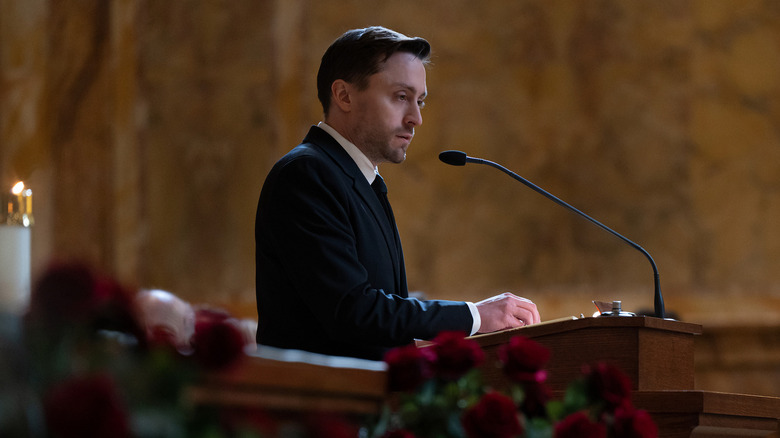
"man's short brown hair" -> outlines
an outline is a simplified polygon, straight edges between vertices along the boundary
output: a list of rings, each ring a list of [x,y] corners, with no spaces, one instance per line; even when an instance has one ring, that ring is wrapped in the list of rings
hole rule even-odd
[[[318,97],[327,116],[331,99],[331,86],[335,80],[341,79],[349,83],[354,84],[360,89],[365,89],[368,85],[368,77],[382,70],[382,65],[389,57],[398,52],[405,52],[413,54],[425,64],[429,62],[431,47],[425,39],[417,37],[411,38],[387,28],[376,26],[362,29],[349,30],[333,42],[323,55],[317,77]]]

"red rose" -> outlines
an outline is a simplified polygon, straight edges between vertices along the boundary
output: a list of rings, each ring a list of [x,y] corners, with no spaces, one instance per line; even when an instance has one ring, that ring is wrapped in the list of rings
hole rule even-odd
[[[129,424],[126,412],[111,378],[105,375],[76,378],[64,382],[53,388],[44,399],[44,410],[47,428],[50,435],[65,438],[87,438],[116,437],[121,438],[130,436]]]
[[[546,380],[547,374],[542,368],[548,361],[550,357],[550,351],[545,347],[535,341],[522,336],[514,336],[508,343],[501,346],[498,351],[498,356],[503,364],[504,371],[510,380],[518,383],[529,382],[541,382]]]
[[[543,417],[547,417],[547,410],[546,406],[548,402],[552,397],[552,394],[548,387],[543,383],[537,382],[528,382],[523,387],[524,397],[520,405],[520,409],[528,418]]]
[[[434,344],[432,347],[436,357],[434,368],[438,376],[446,380],[457,380],[469,371],[479,365],[484,359],[484,353],[477,342],[473,340],[465,338],[465,334],[461,332],[450,331],[441,333],[433,340]]]
[[[468,437],[473,438],[508,438],[523,434],[523,429],[519,417],[512,399],[500,393],[492,392],[486,394],[474,405],[465,411],[462,418],[462,423]]]
[[[630,379],[621,371],[615,366],[604,363],[599,363],[592,367],[585,367],[584,371],[586,378],[586,386],[589,398],[593,401],[603,401],[608,412],[612,412],[618,407],[631,405],[630,397],[632,385]]]
[[[311,416],[308,420],[308,430],[312,436],[323,438],[354,438],[359,436],[359,427],[339,415],[322,413]]]
[[[614,431],[616,437],[627,438],[654,438],[658,436],[658,428],[647,411],[643,410],[639,410],[629,406],[630,407],[621,407],[616,409],[614,419]]]
[[[602,423],[593,423],[585,412],[579,411],[568,416],[555,425],[554,430],[554,438],[606,438],[607,434],[606,428]]]
[[[231,318],[231,315],[226,311],[220,309],[208,308],[198,308],[195,313],[195,331],[203,327],[222,322]]]
[[[52,332],[58,332],[58,327],[65,325],[81,326],[96,330],[101,329],[124,332],[135,336],[142,343],[144,338],[133,304],[132,294],[113,279],[98,277],[84,264],[71,262],[51,265],[36,281],[32,290],[30,304],[26,318],[32,326],[44,328]]]
[[[112,278],[108,277],[95,278],[93,286],[94,292],[97,302],[94,318],[94,328],[121,332],[133,335],[142,345],[146,340],[145,334],[139,319],[134,302],[135,291],[131,291]]]
[[[416,389],[428,379],[432,378],[432,371],[431,367],[434,359],[432,348],[419,348],[414,345],[408,345],[401,347],[395,348],[387,352],[384,359],[388,366],[388,387],[390,391],[412,391]]]
[[[192,341],[195,359],[204,367],[213,370],[224,368],[231,365],[243,355],[245,344],[244,336],[232,319],[219,312],[214,312],[210,310],[200,311],[196,317],[195,330]]]
[[[90,316],[98,304],[94,288],[95,279],[91,270],[82,264],[70,263],[66,264],[55,264],[49,267],[38,279],[33,285],[28,313],[27,317],[35,324],[50,324],[57,325],[66,322],[87,323]]]

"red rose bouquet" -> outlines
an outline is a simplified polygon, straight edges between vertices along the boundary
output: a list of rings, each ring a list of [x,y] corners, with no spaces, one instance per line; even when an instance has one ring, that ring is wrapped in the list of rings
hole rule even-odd
[[[532,340],[517,335],[498,350],[499,363],[495,365],[502,369],[510,383],[507,395],[483,386],[478,366],[484,362],[484,355],[477,344],[462,333],[446,332],[433,339],[433,345],[421,348],[412,345],[393,349],[385,356],[391,391],[395,391],[381,417],[373,426],[371,436],[384,438],[401,437],[503,438],[522,437],[527,438],[546,437],[565,438],[574,437],[599,438],[616,437],[649,438],[658,436],[658,430],[647,412],[634,408],[630,398],[631,384],[627,376],[613,366],[602,363],[584,366],[582,377],[570,385],[562,400],[553,400],[551,392],[545,384],[548,373],[544,368],[550,357],[549,349]]]
[[[563,420],[556,426],[555,437],[563,438],[585,436],[601,436],[635,438],[650,438],[659,436],[657,427],[647,412],[635,408],[631,400],[631,383],[628,377],[616,367],[605,363],[584,366],[582,377],[569,386],[562,402],[552,402],[548,405],[552,419]],[[598,434],[597,427],[585,424],[581,417],[585,417],[592,423],[602,426],[607,434]]]
[[[186,353],[174,345],[166,345],[167,337],[156,337],[154,331],[146,332],[135,299],[137,293],[79,263],[58,263],[49,267],[34,283],[29,307],[21,322],[19,362],[25,365],[23,388],[28,393],[29,405],[18,410],[30,416],[29,424],[39,418],[43,420],[37,427],[44,436],[73,437],[131,437],[160,436],[162,430],[166,436],[193,436],[190,429],[221,430],[222,425],[212,417],[200,414],[199,408],[187,403],[184,396],[187,386],[197,381],[200,372],[229,367],[241,357],[246,343],[235,319],[220,311],[202,310],[196,312],[195,330],[190,340],[191,347]],[[0,423],[0,436],[6,431]]]
[[[434,339],[432,345],[421,348],[411,345],[390,350],[385,357],[388,367],[389,390],[396,391],[397,397],[393,402],[393,409],[388,408],[374,427],[374,435],[379,436],[433,437],[444,436],[465,436],[460,414],[466,405],[474,405],[485,393],[477,367],[484,361],[484,353],[476,342],[466,338],[463,332],[443,332]],[[472,414],[475,423],[479,413]]]

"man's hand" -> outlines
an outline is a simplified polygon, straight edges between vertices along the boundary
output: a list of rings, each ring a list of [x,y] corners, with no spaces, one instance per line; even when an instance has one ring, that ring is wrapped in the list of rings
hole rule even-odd
[[[481,319],[481,326],[477,333],[486,333],[538,323],[541,321],[539,313],[535,304],[529,300],[510,293],[504,293],[475,303]]]

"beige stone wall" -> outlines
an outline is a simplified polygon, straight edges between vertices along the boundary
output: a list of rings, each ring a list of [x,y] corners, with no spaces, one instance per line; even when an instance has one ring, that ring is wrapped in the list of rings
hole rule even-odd
[[[476,299],[507,289],[537,300],[545,318],[592,313],[591,299],[622,299],[627,309],[652,307],[652,271],[642,255],[495,170],[474,165],[456,169],[438,162],[437,152],[453,148],[502,163],[644,246],[657,261],[668,308],[687,320],[704,324],[772,324],[780,322],[780,4],[771,0],[668,0],[368,1],[253,0],[217,1],[86,0],[71,2],[44,0],[0,0],[0,182],[9,187],[18,179],[29,181],[35,193],[34,268],[39,270],[51,257],[82,257],[138,286],[166,288],[191,301],[218,303],[244,315],[254,316],[254,210],[262,181],[273,162],[301,139],[309,125],[321,120],[313,82],[321,53],[345,29],[380,24],[429,39],[435,49],[424,119],[404,165],[383,167],[404,244],[411,288],[437,298]]]

